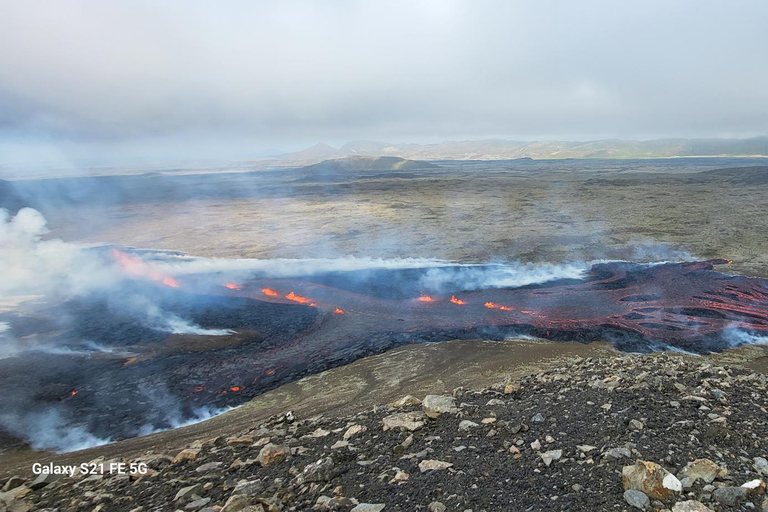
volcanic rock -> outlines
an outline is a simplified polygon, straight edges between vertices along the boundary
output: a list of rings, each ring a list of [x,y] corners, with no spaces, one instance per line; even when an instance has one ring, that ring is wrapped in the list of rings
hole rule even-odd
[[[307,465],[302,472],[297,478],[297,483],[320,482],[328,481],[334,477],[339,471],[330,457],[326,457],[313,463]]]
[[[23,484],[26,480],[18,476],[13,476],[6,481],[2,489],[3,492],[6,492],[16,488]]]
[[[440,395],[427,395],[422,402],[422,408],[427,417],[434,419],[439,417],[442,414],[458,413],[458,409],[456,406],[454,398],[450,396]]]
[[[201,448],[187,448],[178,453],[173,459],[171,463],[176,464],[186,461],[193,461],[197,459],[201,451]]]
[[[257,457],[257,461],[263,466],[269,466],[267,465],[278,463],[283,461],[290,456],[291,452],[290,448],[286,445],[278,445],[271,443],[269,443],[261,449]]]
[[[469,420],[461,420],[458,426],[458,430],[464,432],[466,432],[476,427],[479,427],[479,424]]]
[[[446,507],[443,503],[435,501],[430,503],[427,508],[428,512],[444,512],[446,511]]]
[[[447,469],[454,465],[451,463],[434,459],[430,459],[428,460],[424,460],[419,463],[419,469],[422,474],[428,471],[439,471]]]
[[[352,508],[350,512],[380,512],[384,510],[386,506],[385,504],[374,504],[362,503]]]
[[[716,489],[713,493],[713,497],[719,504],[732,507],[737,505],[747,497],[748,489],[743,487],[723,487]]]
[[[681,482],[684,488],[690,488],[700,479],[707,483],[712,483],[717,476],[720,468],[712,461],[708,459],[697,459],[692,462],[688,463],[678,475],[678,478]]]
[[[47,473],[42,473],[35,478],[28,486],[31,490],[37,490],[42,488],[62,478],[62,475],[53,474]]]
[[[363,425],[357,424],[350,426],[344,434],[343,437],[344,440],[348,440],[354,436],[358,434],[363,433],[367,431],[367,427]]]
[[[629,489],[624,492],[623,496],[626,502],[631,506],[641,510],[646,510],[650,505],[650,500],[647,495],[640,491],[632,489]]]
[[[425,414],[420,411],[413,411],[415,412],[396,413],[383,418],[383,430],[398,429],[404,429],[408,431],[415,431],[421,429],[425,424]]]
[[[393,402],[386,405],[391,408],[399,408],[407,406],[421,405],[422,401],[416,397],[411,395],[407,395]]]
[[[630,466],[624,466],[622,470],[622,480],[625,490],[635,489],[641,491],[651,498],[658,499],[665,499],[669,496],[671,492],[681,492],[682,486],[677,478],[662,467],[655,463],[647,461],[639,461],[635,464]]]
[[[184,487],[178,491],[173,499],[175,501],[185,498],[194,494],[199,494],[202,490],[203,486],[200,484],[195,484],[190,486]]]
[[[675,504],[672,508],[672,512],[714,512],[714,511],[700,502],[695,500],[689,500],[687,501],[679,502]]]
[[[562,456],[562,450],[551,450],[541,454],[541,458],[546,466],[550,466],[553,461],[559,460]]]

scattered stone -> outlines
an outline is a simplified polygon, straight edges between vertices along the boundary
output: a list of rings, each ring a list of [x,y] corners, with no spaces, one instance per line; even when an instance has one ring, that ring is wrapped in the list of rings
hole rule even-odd
[[[200,484],[193,485],[181,488],[176,494],[173,501],[177,501],[181,499],[186,498],[194,494],[199,494],[202,490],[202,485]]]
[[[446,511],[446,507],[443,503],[435,501],[430,503],[427,508],[428,512],[444,512]]]
[[[400,399],[390,403],[386,405],[391,408],[399,408],[407,406],[414,406],[421,405],[422,401],[416,397],[411,395],[406,395]]]
[[[343,437],[344,440],[348,440],[357,435],[363,433],[367,431],[367,427],[363,425],[356,424],[349,427],[344,434]]]
[[[395,475],[389,482],[391,484],[399,484],[407,482],[409,478],[409,474],[398,470]]]
[[[437,418],[442,414],[448,414],[457,413],[458,411],[453,397],[444,395],[427,395],[422,402],[422,409],[426,416],[433,419]]]
[[[454,465],[451,463],[434,459],[430,459],[428,460],[424,460],[419,463],[419,469],[422,474],[428,471],[435,471],[446,470]]]
[[[25,483],[25,479],[18,476],[13,476],[8,479],[2,489],[3,493],[9,491],[18,487]]]
[[[626,491],[632,489],[641,491],[651,498],[658,499],[665,499],[669,496],[671,492],[682,492],[682,485],[678,479],[661,466],[655,463],[647,461],[638,461],[634,465],[628,466],[624,466],[622,470],[622,482]]]
[[[206,497],[195,500],[191,502],[185,506],[185,510],[191,510],[196,511],[206,506],[211,502],[211,498]]]
[[[672,508],[672,512],[714,512],[714,511],[700,502],[695,500],[689,500],[687,501],[679,502],[675,504]]]
[[[629,423],[630,428],[634,430],[641,430],[644,428],[644,424],[640,421],[635,419],[631,419]]]
[[[386,506],[385,504],[375,504],[361,503],[352,508],[350,512],[380,512],[384,510]]]
[[[638,490],[630,489],[624,492],[623,496],[628,505],[641,510],[647,510],[650,506],[650,500],[646,494]]]
[[[717,476],[720,469],[715,462],[708,459],[697,459],[692,462],[688,463],[681,471],[678,476],[684,488],[691,488],[699,479],[708,484],[713,482]]]
[[[233,447],[240,446],[244,446],[253,445],[254,441],[253,437],[248,435],[242,435],[244,436],[232,437],[226,439],[226,444]]]
[[[42,473],[35,478],[28,486],[31,490],[37,490],[47,486],[56,481],[60,479],[63,475],[59,475],[50,473]]]
[[[336,475],[338,471],[333,461],[329,456],[307,465],[302,472],[297,478],[298,483],[319,482],[328,481]]]
[[[398,429],[404,429],[408,431],[415,431],[421,429],[425,424],[425,414],[420,411],[413,411],[415,412],[396,413],[383,418],[383,430]]]
[[[547,467],[550,466],[553,461],[559,460],[562,456],[562,450],[551,450],[545,452],[541,454],[541,458],[544,463]]]
[[[458,430],[464,432],[466,432],[476,427],[477,427],[481,426],[479,424],[469,420],[461,420],[458,426]]]
[[[202,464],[201,466],[197,467],[195,471],[199,473],[202,473],[212,471],[217,469],[224,463],[220,462],[210,462],[208,463]]]
[[[185,461],[193,461],[197,459],[201,451],[201,448],[187,448],[178,453],[172,460],[172,464],[178,464]]]
[[[763,480],[759,479],[755,479],[742,484],[741,487],[747,489],[748,494],[753,495],[760,495],[765,494],[766,490],[766,484]]]
[[[545,420],[544,416],[540,413],[536,413],[531,419],[532,422],[536,423],[540,423],[545,421]]]
[[[541,448],[541,444],[539,440],[537,439],[530,444],[531,449],[535,451],[539,451]]]
[[[350,442],[345,440],[337,440],[331,447],[331,449],[336,449],[347,448],[350,446]]]
[[[271,443],[269,443],[261,449],[257,457],[257,461],[263,466],[267,466],[272,464],[279,463],[287,459],[291,454],[290,446],[284,445],[278,445]]]
[[[737,505],[747,497],[748,489],[743,487],[732,487],[723,487],[716,489],[713,493],[713,497],[719,504],[732,507]]]

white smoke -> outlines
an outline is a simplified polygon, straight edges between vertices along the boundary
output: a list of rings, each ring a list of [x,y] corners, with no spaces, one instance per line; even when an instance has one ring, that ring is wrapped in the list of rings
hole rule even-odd
[[[120,275],[111,267],[92,254],[75,245],[56,239],[44,240],[43,236],[48,233],[44,217],[36,210],[29,208],[24,208],[17,213],[15,217],[10,217],[7,211],[0,209],[0,288],[0,296],[27,295],[34,294],[43,295],[66,294],[72,296],[84,295],[98,289],[104,289],[114,285],[120,279]]]
[[[507,265],[479,266],[465,266],[446,268],[437,268],[429,269],[421,279],[420,284],[423,289],[429,291],[440,291],[445,289],[464,290],[491,288],[512,288],[541,283],[561,279],[582,279],[593,263],[581,262],[561,264],[551,264],[515,263]]]
[[[737,327],[729,327],[724,330],[723,335],[731,347],[736,347],[744,345],[768,345],[768,336],[763,336],[747,332]]]
[[[0,424],[12,434],[24,439],[29,439],[33,450],[53,450],[59,452],[70,452],[110,443],[111,439],[100,438],[92,434],[83,426],[74,426],[67,424],[55,407],[49,407],[41,411],[28,411],[21,415],[10,413],[0,413]]]

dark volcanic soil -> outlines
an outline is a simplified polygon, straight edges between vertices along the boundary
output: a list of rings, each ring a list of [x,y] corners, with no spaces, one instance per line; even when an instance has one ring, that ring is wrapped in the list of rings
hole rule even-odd
[[[424,418],[422,411],[433,412],[427,403],[381,407],[349,417],[308,419],[282,415],[231,438],[208,439],[195,443],[182,454],[149,454],[139,459],[153,468],[146,476],[132,475],[63,479],[24,496],[36,509],[81,510],[104,504],[100,510],[194,510],[229,503],[223,510],[240,510],[249,503],[257,510],[352,510],[357,503],[383,504],[385,511],[444,510],[471,511],[563,510],[582,511],[630,509],[623,498],[622,468],[639,460],[656,462],[681,479],[684,466],[695,459],[710,459],[717,467],[717,475],[711,485],[699,479],[682,493],[673,492],[663,500],[651,500],[653,509],[670,509],[677,502],[696,499],[716,510],[765,510],[768,504],[764,495],[735,489],[746,482],[768,477],[764,459],[768,453],[768,377],[741,369],[716,366],[705,360],[656,354],[605,359],[575,359],[565,366],[480,391],[454,390],[456,411],[446,411],[435,419]],[[414,416],[413,432],[399,428],[383,429],[383,422],[410,411]],[[278,453],[291,453],[286,460],[257,461],[265,452]],[[445,469],[423,470],[430,460],[452,464]],[[174,502],[181,488],[200,485]]]

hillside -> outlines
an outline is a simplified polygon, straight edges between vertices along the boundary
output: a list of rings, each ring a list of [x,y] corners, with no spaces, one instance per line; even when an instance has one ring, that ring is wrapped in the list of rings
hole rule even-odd
[[[547,159],[586,158],[659,158],[715,156],[768,156],[768,136],[748,139],[660,139],[643,141],[627,140],[565,141],[515,141],[499,139],[472,141],[447,141],[436,144],[395,144],[373,141],[352,141],[337,149],[323,144],[281,157],[283,161],[307,161],[350,156],[389,156],[409,159],[434,160],[498,160],[524,158]]]

